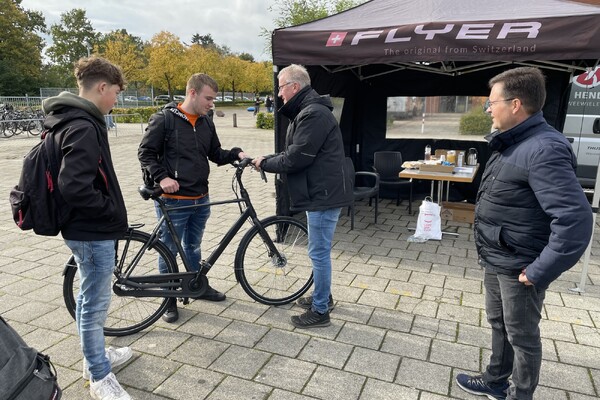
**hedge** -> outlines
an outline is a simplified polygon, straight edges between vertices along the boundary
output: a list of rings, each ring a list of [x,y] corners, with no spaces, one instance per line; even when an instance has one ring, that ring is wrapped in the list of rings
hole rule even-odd
[[[256,123],[256,127],[260,129],[274,129],[274,115],[273,113],[269,113],[259,112],[257,115]]]
[[[460,120],[459,131],[461,135],[486,135],[490,133],[492,125],[492,120],[489,114],[481,109],[475,109],[470,112],[462,116]]]

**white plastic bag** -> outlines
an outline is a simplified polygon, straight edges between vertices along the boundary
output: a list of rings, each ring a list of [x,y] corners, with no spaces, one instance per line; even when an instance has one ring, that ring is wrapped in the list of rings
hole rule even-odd
[[[441,207],[436,203],[434,203],[430,197],[426,197],[419,208],[419,212],[415,234],[407,239],[408,241],[423,242],[430,239],[437,240],[441,240],[442,236],[440,215]]]

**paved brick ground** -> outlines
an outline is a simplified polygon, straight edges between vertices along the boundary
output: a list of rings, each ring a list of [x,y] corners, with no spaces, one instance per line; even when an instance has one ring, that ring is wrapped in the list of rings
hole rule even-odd
[[[222,264],[210,270],[211,283],[228,294],[227,302],[216,304],[197,301],[181,308],[181,319],[171,326],[160,321],[144,332],[124,338],[107,338],[112,346],[131,345],[135,352],[133,360],[117,370],[118,379],[136,399],[267,399],[271,400],[322,399],[364,399],[436,400],[448,398],[476,399],[458,389],[453,380],[457,372],[482,370],[490,353],[490,331],[485,319],[481,269],[477,266],[470,225],[450,222],[443,229],[457,231],[461,236],[420,244],[406,242],[409,226],[414,225],[417,215],[408,215],[406,205],[383,200],[380,207],[380,223],[374,226],[372,209],[364,202],[357,206],[356,230],[349,231],[350,219],[343,214],[335,234],[333,292],[337,304],[330,328],[296,331],[287,321],[301,310],[296,306],[268,307],[251,301],[236,283],[231,264],[237,242],[232,245]],[[11,221],[7,199],[10,187],[17,182],[22,155],[36,142],[35,138],[16,137],[0,140],[0,190],[5,199],[0,204],[0,312],[22,334],[28,343],[49,354],[57,367],[65,400],[89,398],[81,376],[81,354],[74,324],[63,304],[61,270],[69,253],[61,240],[20,232]],[[600,392],[600,248],[596,231],[585,296],[569,291],[580,279],[581,265],[576,266],[553,284],[547,294],[542,327],[544,358],[536,399],[577,400],[596,399]],[[136,152],[141,135],[141,126],[120,124],[117,131],[111,131],[111,148],[128,209],[130,222],[154,223],[154,208],[135,193],[141,178]],[[253,129],[254,118],[244,110],[237,110],[238,128],[232,128],[232,110],[225,110],[227,116],[215,119],[224,147],[241,146],[253,156],[273,151],[273,132]],[[273,178],[265,185],[254,172],[245,178],[261,217],[274,214]],[[202,250],[208,252],[238,213],[235,206],[214,207]],[[232,167],[212,168],[211,199],[229,199]]]

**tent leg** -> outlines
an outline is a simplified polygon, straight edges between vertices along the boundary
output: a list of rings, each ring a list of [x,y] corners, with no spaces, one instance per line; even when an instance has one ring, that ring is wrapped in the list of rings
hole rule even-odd
[[[594,231],[596,227],[596,219],[599,207],[600,193],[600,163],[599,165],[596,177],[594,192],[592,201],[593,223],[592,228],[592,234],[587,248],[584,254],[584,258],[580,282],[578,286],[574,288],[570,288],[571,291],[579,293],[585,293],[585,287],[587,279],[587,275],[593,240],[594,235]]]

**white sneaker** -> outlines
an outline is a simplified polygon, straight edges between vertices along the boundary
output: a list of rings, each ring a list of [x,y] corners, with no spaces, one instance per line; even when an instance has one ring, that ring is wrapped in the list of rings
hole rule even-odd
[[[121,386],[118,382],[114,374],[111,372],[104,378],[98,381],[90,381],[90,394],[93,399],[100,400],[131,400],[130,396]]]
[[[132,351],[130,347],[124,347],[116,349],[112,347],[106,349],[105,353],[111,365],[111,368],[117,367],[123,364],[129,360],[133,355]],[[88,380],[90,379],[90,374],[88,364],[86,359],[84,356],[83,361],[83,367],[82,372],[83,379]]]

